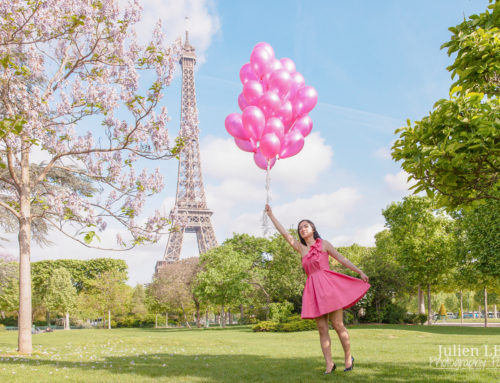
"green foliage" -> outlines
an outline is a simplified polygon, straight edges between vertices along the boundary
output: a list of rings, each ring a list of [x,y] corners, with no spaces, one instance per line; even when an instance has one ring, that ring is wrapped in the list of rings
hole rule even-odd
[[[231,244],[224,244],[200,255],[200,262],[202,266],[202,271],[197,274],[196,281],[195,294],[202,299],[216,305],[222,305],[235,304],[239,303],[244,292],[248,291],[251,288],[247,281],[248,271],[252,264],[251,260],[235,250]]]
[[[500,205],[500,201],[490,200],[483,204],[470,209],[465,209],[457,215],[457,219],[459,235],[459,241],[457,249],[459,256],[459,272],[463,278],[469,285],[482,286],[486,285],[491,289],[500,289]]]
[[[374,307],[368,307],[367,312],[364,318],[365,322],[377,323],[400,324],[405,323],[407,317],[406,310],[402,307],[398,305],[391,303],[386,303],[380,310],[376,311]]]
[[[19,303],[19,266],[18,262],[0,259],[0,311],[11,312],[18,313]]]
[[[386,225],[390,228],[394,241],[397,259],[402,266],[404,274],[414,286],[421,284],[433,284],[438,282],[441,276],[447,272],[453,264],[453,259],[455,247],[455,238],[453,234],[453,221],[445,217],[442,211],[436,210],[432,200],[425,197],[410,196],[403,198],[403,202],[393,203],[382,212],[386,220]]]
[[[48,282],[47,289],[45,296],[44,303],[49,311],[64,314],[73,310],[76,306],[77,296],[76,290],[72,282],[70,272],[66,269],[61,267],[54,270]]]
[[[314,320],[306,320],[302,319],[298,316],[290,317],[288,321],[281,323],[277,321],[269,320],[271,321],[262,321],[251,327],[253,332],[290,332],[309,331],[318,329]]]
[[[270,311],[270,318],[272,321],[276,321],[280,323],[286,322],[287,320],[290,316],[292,312],[294,307],[292,303],[287,301],[283,301],[285,302],[276,303],[272,303],[269,305]]]
[[[0,325],[0,331],[5,331],[6,329],[5,325],[1,324]]]
[[[450,98],[437,101],[432,112],[421,120],[397,130],[400,135],[393,147],[392,155],[395,160],[402,161],[401,166],[416,181],[415,192],[425,189],[430,196],[436,194],[439,204],[451,210],[457,207],[470,205],[477,201],[492,199],[500,200],[500,141],[498,140],[500,128],[500,101],[498,97],[500,86],[500,2],[496,1],[489,6],[489,11],[473,16],[450,30],[453,34],[450,41],[444,44],[441,48],[448,48],[448,55],[457,54],[454,63],[447,69],[457,78],[450,91]]]

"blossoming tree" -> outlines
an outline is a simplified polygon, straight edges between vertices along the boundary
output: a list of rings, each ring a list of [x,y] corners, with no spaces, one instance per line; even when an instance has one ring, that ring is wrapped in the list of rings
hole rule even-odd
[[[164,44],[160,21],[153,32],[151,42],[143,46],[138,43],[135,27],[140,18],[141,9],[138,0],[131,0],[126,7],[120,8],[117,0],[11,0],[0,2],[0,166],[7,170],[0,179],[2,194],[0,206],[16,218],[19,224],[20,276],[19,353],[31,353],[31,291],[30,258],[31,226],[33,221],[41,219],[68,236],[88,246],[99,246],[96,233],[105,229],[110,220],[117,220],[130,233],[124,238],[117,236],[117,249],[128,249],[140,243],[156,241],[162,228],[169,222],[158,211],[148,218],[139,218],[147,196],[162,191],[163,183],[161,172],[136,171],[144,159],[166,159],[174,157],[181,146],[169,146],[166,108],[160,108],[161,92],[171,81],[180,46],[178,42],[170,46]],[[56,171],[64,171],[93,184],[93,188],[81,189],[66,186],[61,177],[51,177]],[[35,151],[44,153],[46,159],[36,172],[30,171],[30,159]],[[145,81],[139,81],[139,72],[146,73]]]

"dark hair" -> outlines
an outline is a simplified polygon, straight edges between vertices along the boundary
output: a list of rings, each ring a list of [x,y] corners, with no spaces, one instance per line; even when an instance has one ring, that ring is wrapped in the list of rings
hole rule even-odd
[[[313,222],[307,219],[302,219],[304,220],[299,221],[297,228],[297,232],[301,243],[306,246],[308,246],[307,245],[304,239],[301,237],[299,229],[301,223],[303,222],[307,222],[312,227],[313,231],[313,236],[315,240],[319,238],[321,238],[318,232],[317,231],[315,226]]]

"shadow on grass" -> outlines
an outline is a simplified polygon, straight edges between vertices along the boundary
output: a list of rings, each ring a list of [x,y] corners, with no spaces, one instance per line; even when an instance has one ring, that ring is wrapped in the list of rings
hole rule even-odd
[[[387,330],[395,330],[410,331],[430,333],[436,334],[457,335],[500,335],[500,327],[490,327],[486,328],[482,327],[437,326],[415,325],[384,325],[386,324],[375,325],[369,324],[371,325],[352,325],[348,326],[348,330],[372,330],[376,329]]]
[[[161,378],[173,381],[188,381],[195,378],[202,378],[208,382],[310,382],[334,380],[344,382],[435,382],[448,383],[461,381],[474,382],[488,382],[490,374],[496,371],[478,371],[472,372],[465,370],[444,370],[433,368],[423,362],[389,363],[365,363],[358,359],[353,372],[344,373],[340,365],[333,376],[322,376],[323,366],[319,358],[275,358],[256,355],[232,355],[228,354],[192,356],[158,353],[132,357],[108,357],[102,362],[95,363],[87,362],[53,361],[41,359],[0,361],[0,367],[15,364],[45,366],[80,370],[83,375],[88,370],[106,372],[99,377],[99,381],[124,381]]]

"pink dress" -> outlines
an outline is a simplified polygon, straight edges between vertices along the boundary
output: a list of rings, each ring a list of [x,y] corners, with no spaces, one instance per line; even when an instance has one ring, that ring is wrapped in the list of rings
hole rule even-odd
[[[357,303],[366,293],[370,287],[369,283],[365,282],[360,279],[329,270],[329,254],[322,250],[322,241],[319,237],[311,247],[309,251],[302,259],[302,265],[307,275],[307,279],[303,293],[301,318],[310,319],[315,318],[339,309],[345,309],[350,307]]]

